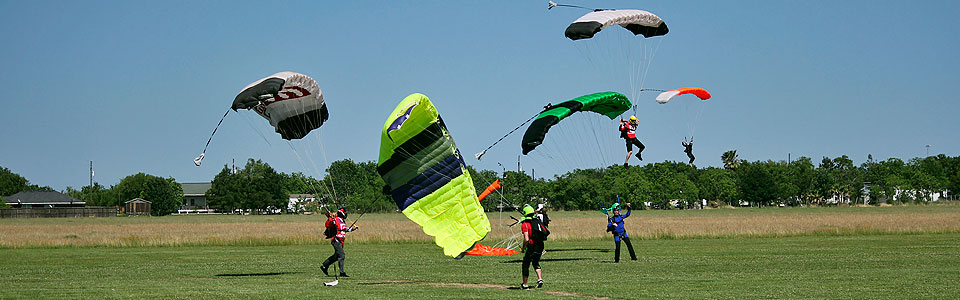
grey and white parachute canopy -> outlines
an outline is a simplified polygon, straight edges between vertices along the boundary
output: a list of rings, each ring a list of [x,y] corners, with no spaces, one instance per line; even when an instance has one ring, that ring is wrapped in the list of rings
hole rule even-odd
[[[254,82],[245,87],[236,97],[231,108],[235,111],[239,109],[251,109],[269,121],[283,139],[291,140],[303,138],[311,131],[321,126],[328,118],[329,114],[320,89],[316,81],[307,75],[293,72],[280,72]]]
[[[254,82],[246,86],[236,97],[231,107],[235,111],[239,109],[247,109],[254,110],[271,124],[284,140],[302,139],[311,131],[320,127],[328,118],[329,114],[320,89],[316,81],[307,75],[287,71],[277,73]],[[195,165],[200,166],[210,143],[217,130],[229,112],[228,109],[213,131],[200,155],[194,159]]]
[[[666,35],[669,30],[667,26],[661,18],[652,13],[642,10],[601,10],[588,13],[576,20],[566,28],[565,33],[566,37],[572,40],[586,39],[591,38],[597,33],[606,28],[615,25],[619,25],[636,35],[642,35],[647,38],[655,36],[659,36]]]

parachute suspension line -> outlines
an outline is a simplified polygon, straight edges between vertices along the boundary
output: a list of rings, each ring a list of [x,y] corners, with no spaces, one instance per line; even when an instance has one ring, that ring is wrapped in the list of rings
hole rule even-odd
[[[248,115],[249,114],[240,114],[244,116],[245,123],[258,134],[261,138],[268,146],[272,146],[271,142],[269,140],[263,132],[258,128],[253,123]]]
[[[696,108],[696,113],[690,113],[688,114],[693,115],[693,119],[688,121],[688,131],[691,136],[691,140],[695,133],[697,125],[698,124],[704,110],[704,106],[707,104],[702,100],[695,100],[695,104]]]
[[[315,128],[315,142],[320,150],[324,160],[324,164],[329,166],[330,164],[326,157],[322,141],[322,131],[321,124],[313,124],[313,119],[308,118],[301,125],[300,132],[308,132],[310,129]],[[329,193],[332,197],[335,204],[339,207],[344,207],[335,190],[334,179],[331,174],[327,174],[330,178],[330,186],[326,186],[324,180],[319,180],[320,190]],[[313,176],[316,178],[321,178],[322,173],[319,168],[317,163],[313,160],[314,155],[311,147],[303,147],[307,155],[306,160],[308,160],[312,169]],[[293,141],[287,140],[288,144],[295,153],[303,168],[307,170],[307,165],[297,149],[293,145]],[[307,113],[306,103],[299,103],[301,104],[297,109],[298,114],[302,115]],[[309,138],[305,139],[301,139],[305,143],[309,143]],[[311,187],[318,196],[316,187]],[[326,211],[330,212],[328,206]]]
[[[564,4],[559,4],[552,1],[548,1],[548,10],[549,10],[555,7],[563,7],[576,8],[589,10],[594,11],[600,11],[605,9],[598,9],[585,7],[581,6]]]
[[[608,158],[605,154],[597,132],[597,127],[602,126],[602,125],[599,118],[596,118],[595,121],[596,126],[591,126],[591,127],[596,144],[599,154],[600,159],[602,164],[606,165],[608,162]]]
[[[230,110],[228,109],[218,123],[208,139],[208,140],[200,155],[194,160],[196,166],[200,166],[202,162],[202,160],[205,156],[205,152],[207,149],[213,137],[225,118],[228,114]]]
[[[540,113],[537,113],[532,116],[528,119],[513,129],[482,151],[478,153],[475,154],[475,156],[479,161],[481,158],[485,153],[485,152],[493,147],[505,138],[514,132],[522,127],[529,122],[537,117]],[[546,106],[545,109],[546,111]]]
[[[640,86],[640,92],[644,91],[643,87],[646,79],[649,73],[650,67],[651,69],[652,62],[658,51],[660,46],[662,45],[662,41],[665,36],[661,36],[658,40],[653,50],[649,54],[643,73],[641,77]],[[662,90],[651,90],[652,91],[664,91]],[[639,92],[638,95],[639,97]]]
[[[505,238],[499,242],[490,247],[497,248],[504,248],[514,250],[521,245],[521,241],[522,233],[516,233],[512,235]]]
[[[294,153],[297,158],[298,162],[300,163],[302,168],[305,169],[307,168],[305,161],[299,152],[293,145],[290,141],[287,141],[287,144]],[[313,190],[315,194],[315,196],[319,196],[320,194],[317,189],[317,188],[311,185],[310,186],[311,190]],[[320,191],[323,191],[323,186],[321,186]],[[329,208],[327,208],[328,213],[329,212]],[[302,183],[306,184],[306,181]]]
[[[320,135],[322,135],[322,131],[318,132],[317,140],[318,146],[321,152],[321,155],[326,165],[330,166],[331,164],[327,158],[325,149],[322,144]],[[328,173],[327,176],[330,177],[330,189],[332,192],[335,202],[340,203],[339,198],[336,192],[335,185],[335,179],[332,173]]]

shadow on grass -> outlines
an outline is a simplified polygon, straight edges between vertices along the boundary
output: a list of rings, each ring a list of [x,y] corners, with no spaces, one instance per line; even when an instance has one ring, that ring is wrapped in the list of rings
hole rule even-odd
[[[557,252],[578,251],[582,251],[599,252],[608,253],[606,252],[611,252],[613,250],[606,248],[577,248],[557,249],[553,249],[549,248],[548,247],[547,252]]]
[[[264,273],[246,273],[224,274],[218,274],[214,276],[221,277],[237,277],[260,276],[273,276],[291,274],[296,274],[301,272],[268,272]]]
[[[595,259],[581,258],[557,258],[551,259],[547,258],[549,259],[540,259],[541,262],[549,262],[570,261],[576,261],[589,260],[593,260]],[[512,260],[501,262],[502,263],[522,263],[522,259],[518,259],[516,260]]]

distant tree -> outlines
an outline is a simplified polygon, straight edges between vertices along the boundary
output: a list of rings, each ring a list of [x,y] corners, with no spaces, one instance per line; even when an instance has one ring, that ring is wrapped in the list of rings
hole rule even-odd
[[[322,185],[321,181],[312,177],[305,175],[300,172],[291,173],[291,174],[281,173],[280,174],[283,184],[283,192],[289,194],[312,194],[320,197],[321,191],[325,189]]]
[[[327,187],[334,203],[338,205],[361,211],[397,211],[397,206],[390,196],[384,193],[384,188],[386,184],[376,170],[377,162],[370,161],[357,163],[349,159],[334,161],[326,170],[327,174],[322,185]]]
[[[774,175],[765,163],[759,162],[751,162],[743,163],[737,170],[737,176],[740,190],[743,200],[747,201],[752,205],[762,206],[766,205],[778,196],[777,189],[777,183],[774,179]]]
[[[557,209],[566,210],[593,210],[598,208],[598,202],[602,201],[609,204],[610,202],[609,191],[603,191],[610,186],[603,183],[604,179],[604,171],[596,169],[590,169],[586,170],[576,170],[555,177],[547,190],[548,197],[551,201],[551,205]],[[509,201],[516,201],[513,195],[520,193],[514,190],[515,184],[523,181],[521,178],[526,176],[516,172],[508,171],[505,180],[506,184],[504,188],[504,193]]]
[[[721,160],[724,164],[724,169],[736,169],[741,164],[741,160],[740,160],[736,150],[731,150],[724,152],[721,156]]]
[[[80,191],[68,186],[63,193],[65,194],[79,200],[85,201],[87,206],[115,206],[122,205],[115,188],[106,188],[95,181],[93,187],[87,186],[82,186]]]
[[[4,167],[0,167],[0,196],[9,196],[22,191],[48,191],[52,190],[51,187],[34,185],[30,184],[28,180],[20,175],[11,171]]]
[[[283,177],[267,164],[259,160],[249,159],[244,168],[234,173],[226,164],[219,174],[215,176],[206,195],[210,206],[221,210],[248,209],[263,212],[270,208],[285,208],[289,200],[288,195],[283,190],[284,186]]]
[[[796,190],[796,194],[794,196],[796,201],[803,204],[810,204],[811,200],[814,196],[816,170],[810,158],[806,157],[800,157],[799,159],[791,162],[789,162],[789,175]]]
[[[733,205],[735,201],[739,199],[739,192],[737,189],[737,180],[734,172],[726,169],[710,167],[701,171],[702,172],[698,178],[697,185],[700,192],[701,198],[711,201],[715,201]]]
[[[696,185],[688,176],[689,166],[683,163],[675,162],[663,162],[643,166],[643,175],[651,184],[651,188],[648,192],[655,208],[664,208],[668,209],[672,208],[671,202],[677,200],[682,207],[689,207],[699,199],[699,190]]]
[[[471,166],[466,166],[467,169],[472,179],[478,196],[492,183],[500,177],[497,172],[490,170],[483,170],[479,171]],[[494,211],[501,201],[499,196],[499,192],[495,192],[486,198],[481,204],[487,211]]]
[[[152,175],[142,173],[138,173],[124,178],[114,187],[119,196],[121,203],[136,198],[140,198],[151,201],[151,214],[157,216],[166,215],[175,211],[182,203],[182,189],[179,184],[172,178],[164,178]]]
[[[4,167],[0,167],[0,196],[8,196],[27,189],[28,185],[27,179],[15,173]]]

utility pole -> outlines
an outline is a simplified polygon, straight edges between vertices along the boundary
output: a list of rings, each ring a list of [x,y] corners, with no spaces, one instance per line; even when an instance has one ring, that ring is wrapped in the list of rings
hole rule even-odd
[[[924,147],[926,147],[926,156],[929,157],[929,150],[931,146],[931,145],[928,144]]]
[[[92,165],[92,159],[90,162],[90,180],[88,194],[88,203],[92,203],[93,183],[93,179],[94,173]]]

